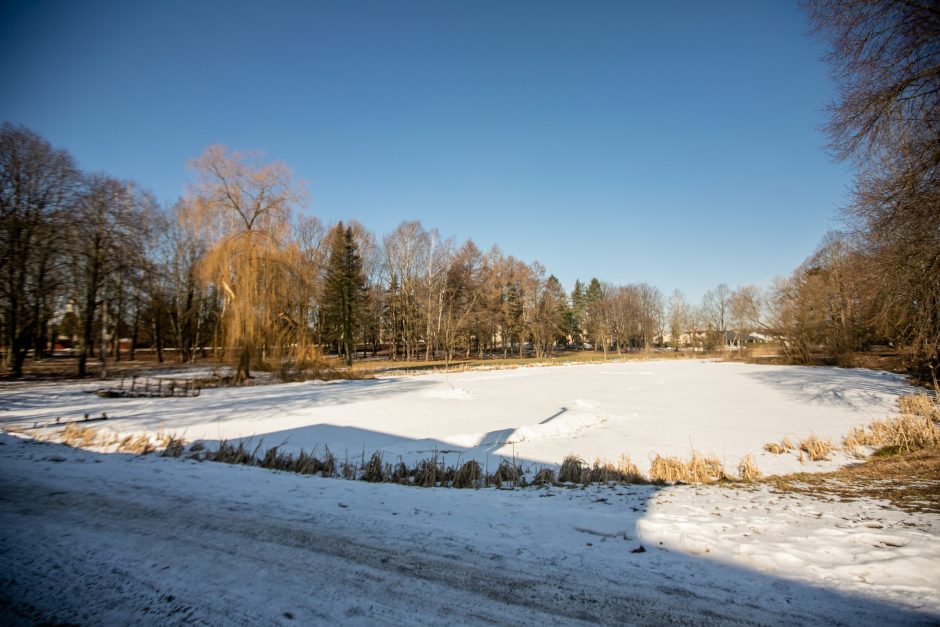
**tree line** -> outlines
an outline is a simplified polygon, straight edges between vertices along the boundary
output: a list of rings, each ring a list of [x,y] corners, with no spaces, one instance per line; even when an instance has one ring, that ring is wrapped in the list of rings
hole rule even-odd
[[[181,363],[211,353],[234,364],[240,379],[257,367],[302,370],[318,363],[324,352],[336,353],[350,363],[358,351],[406,360],[454,359],[460,357],[548,355],[559,347],[586,346],[605,351],[649,350],[685,333],[688,342],[712,347],[734,319],[741,329],[746,323],[731,315],[730,301],[753,287],[733,293],[724,285],[708,295],[700,308],[690,307],[678,291],[669,307],[658,289],[647,284],[615,285],[597,280],[577,281],[570,293],[538,262],[526,263],[494,247],[482,252],[473,241],[455,242],[413,220],[404,222],[380,239],[355,220],[326,227],[316,218],[299,212],[306,190],[285,165],[213,145],[190,164],[193,179],[188,194],[166,209],[137,184],[100,174],[82,174],[69,154],[27,129],[6,124],[0,130],[2,277],[0,304],[5,367],[20,376],[27,354],[38,360],[50,355],[58,339],[75,344],[78,376],[86,375],[90,361],[133,359],[140,346],[152,349],[161,361],[169,348]],[[118,338],[128,338],[123,356]]]

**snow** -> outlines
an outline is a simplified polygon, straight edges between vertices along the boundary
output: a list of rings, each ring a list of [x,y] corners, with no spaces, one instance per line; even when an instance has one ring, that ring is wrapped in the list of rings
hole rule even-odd
[[[0,433],[0,614],[16,622],[273,624],[478,623],[569,624],[588,623],[937,624],[940,611],[940,515],[907,512],[868,497],[851,500],[779,492],[765,486],[607,486],[472,490],[430,489],[301,476],[249,467],[76,449]],[[614,460],[625,452],[644,467],[651,452],[688,456],[689,450],[716,454],[730,466],[750,452],[764,472],[830,469],[846,460],[802,464],[792,455],[774,456],[761,450],[762,443],[814,434],[837,441],[850,427],[892,414],[897,396],[912,391],[898,376],[874,371],[760,366],[693,361],[664,361],[444,374],[356,381],[205,390],[199,398],[105,399],[86,393],[101,384],[0,384],[0,425],[52,440],[60,430],[32,425],[107,412],[101,428],[119,434],[174,432],[191,441],[254,437],[295,449],[329,445],[333,451],[419,458],[437,452],[452,462],[472,457],[488,463],[512,454],[527,465],[557,464],[568,453]]]
[[[570,453],[591,462],[597,457],[613,461],[626,453],[645,472],[653,455],[689,457],[692,450],[719,458],[727,468],[735,468],[746,453],[754,456],[760,470],[766,474],[834,469],[848,460],[840,453],[829,462],[801,464],[796,454],[775,455],[762,451],[763,444],[788,437],[795,442],[813,433],[838,443],[850,428],[893,413],[897,396],[911,389],[897,374],[857,369],[779,367],[688,360],[564,366],[416,376],[204,390],[198,398],[104,399],[84,393],[102,384],[47,384],[29,387],[0,387],[6,412],[0,412],[0,426],[25,429],[62,419],[108,416],[101,432],[127,435],[160,431],[210,443],[223,439],[262,438],[267,446],[284,445],[283,450],[329,449],[354,459],[380,450],[387,459],[411,461],[437,451],[451,464],[472,458],[492,467],[502,458],[517,458],[528,468],[558,464]]]

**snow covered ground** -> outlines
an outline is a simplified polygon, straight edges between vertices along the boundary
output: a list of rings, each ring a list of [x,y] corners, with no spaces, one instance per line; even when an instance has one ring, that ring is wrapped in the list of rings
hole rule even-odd
[[[907,513],[874,499],[843,500],[772,491],[771,487],[643,486],[458,490],[419,488],[311,477],[188,460],[81,450],[0,434],[0,616],[14,622],[271,624],[276,623],[493,623],[556,624],[589,623],[937,624],[940,610],[940,515]],[[0,387],[0,425],[47,437],[59,430],[32,426],[106,411],[105,428],[120,434],[174,432],[191,441],[254,436],[295,449],[328,445],[340,454],[378,451],[413,459],[446,450],[450,460],[514,455],[532,465],[557,463],[568,453],[614,459],[627,452],[645,469],[650,452],[688,456],[690,443],[701,453],[714,453],[731,467],[746,453],[754,454],[763,472],[827,469],[844,460],[801,464],[794,455],[773,456],[760,450],[764,442],[815,434],[837,440],[852,426],[892,414],[897,395],[911,390],[898,376],[873,371],[668,361],[525,369],[331,383],[206,390],[196,399],[103,399],[85,392],[101,384],[5,384]]]
[[[940,524],[937,516],[908,515],[874,501],[826,502],[809,497],[728,488],[681,486],[663,489],[647,486],[494,490],[427,489],[294,475],[255,468],[158,457],[96,453],[0,435],[0,612],[5,622],[65,622],[89,624],[376,624],[496,623],[501,624],[664,624],[935,624],[940,617]]]
[[[613,461],[626,453],[646,472],[652,454],[689,456],[692,449],[718,458],[731,469],[749,452],[763,473],[832,469],[848,461],[838,454],[828,463],[801,464],[795,454],[776,456],[762,450],[763,444],[787,436],[796,441],[813,433],[837,443],[850,428],[893,413],[897,396],[911,390],[897,374],[857,369],[781,367],[698,361],[653,361],[426,375],[359,381],[318,382],[206,390],[197,398],[105,399],[84,392],[101,387],[99,383],[0,386],[0,427],[27,428],[52,421],[108,414],[101,431],[124,435],[162,431],[179,435],[190,441],[262,437],[267,447],[286,443],[284,451],[328,447],[340,457],[360,458],[381,450],[387,460],[427,458],[438,450],[449,464],[473,458],[491,467],[513,456],[534,468],[541,464],[558,464],[571,452],[590,462],[597,457]]]

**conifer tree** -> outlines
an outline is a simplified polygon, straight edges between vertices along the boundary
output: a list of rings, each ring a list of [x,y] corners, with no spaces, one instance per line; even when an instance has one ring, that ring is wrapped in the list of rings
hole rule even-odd
[[[330,241],[330,255],[327,265],[324,294],[323,321],[327,338],[336,343],[340,354],[344,356],[347,366],[351,365],[355,348],[355,334],[359,325],[360,309],[365,297],[366,280],[363,273],[362,262],[352,230],[340,222],[332,231]]]

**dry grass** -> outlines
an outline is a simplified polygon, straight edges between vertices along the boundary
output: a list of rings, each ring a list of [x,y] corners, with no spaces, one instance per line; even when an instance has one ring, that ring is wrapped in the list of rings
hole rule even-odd
[[[582,483],[597,483],[640,484],[649,483],[628,455],[621,455],[617,465],[599,458],[595,460],[586,479],[584,473],[582,469]]]
[[[157,450],[157,446],[153,442],[148,434],[139,434],[135,436],[128,436],[122,439],[118,444],[117,449],[119,452],[130,453],[140,455],[147,455]]]
[[[648,483],[648,479],[642,474],[636,464],[632,461],[628,455],[621,455],[618,461],[618,465],[617,469],[619,482],[629,484],[643,484]]]
[[[757,467],[755,462],[752,456],[749,454],[742,459],[737,468],[739,479],[745,482],[753,482],[762,476],[762,474]]]
[[[792,450],[795,448],[791,440],[787,436],[778,443],[767,443],[763,445],[763,450],[776,455],[782,454]]]
[[[66,445],[72,447],[88,447],[94,445],[98,439],[99,435],[96,429],[89,427],[83,427],[78,424],[73,423],[66,426],[61,435],[61,442]]]
[[[568,483],[580,483],[582,479],[584,460],[577,456],[573,455],[568,455],[563,461],[560,467],[558,475],[558,481]]]
[[[452,483],[452,487],[457,488],[479,488],[483,479],[483,472],[479,463],[472,460],[466,462],[456,470]]]
[[[260,441],[254,450],[248,450],[246,441],[240,441],[235,445],[226,440],[222,440],[216,450],[207,453],[205,459],[210,461],[240,465],[255,465],[258,458],[257,454],[261,446]]]
[[[363,468],[362,480],[369,482],[384,482],[389,473],[385,473],[385,466],[381,454],[375,451]]]
[[[933,422],[940,422],[940,404],[932,396],[925,394],[920,394],[916,395],[904,395],[899,397],[898,402],[902,415],[920,416]]]
[[[693,451],[692,456],[688,464],[689,479],[691,483],[714,483],[726,477],[724,472],[723,465],[717,458],[711,457],[704,457],[699,455]]]
[[[443,473],[436,458],[419,461],[412,472],[414,480],[414,485],[421,487],[434,487]]]
[[[661,483],[691,483],[700,484],[713,483],[728,478],[724,471],[722,462],[713,457],[704,457],[693,451],[691,457],[687,462],[677,457],[663,457],[656,453],[651,463],[649,477],[651,481]]]
[[[810,461],[828,461],[832,452],[835,450],[831,440],[824,440],[813,434],[799,441],[799,450],[807,455]]]
[[[662,457],[657,453],[651,463],[649,475],[650,479],[655,482],[673,483],[680,482],[686,482],[688,475],[688,469],[686,464],[678,457]]]
[[[863,457],[862,447],[879,448],[880,454],[890,454],[940,446],[940,432],[935,423],[940,420],[940,406],[932,397],[925,395],[909,395],[899,397],[900,415],[884,420],[874,420],[866,427],[854,427],[850,433],[843,438],[843,445],[846,450],[858,457]]]
[[[940,513],[940,445],[886,456],[873,456],[863,463],[850,465],[832,472],[820,473],[801,473],[763,478],[761,482],[772,486],[777,490],[824,497],[835,496],[843,499],[868,498],[887,501],[906,511],[918,511]]]
[[[514,487],[523,487],[526,485],[524,479],[524,471],[520,466],[514,465],[506,460],[502,460],[497,469],[491,476],[487,477],[487,483],[501,488],[503,483],[507,483]]]
[[[161,442],[162,448],[163,449],[161,455],[165,457],[180,457],[184,452],[186,445],[186,441],[172,434],[167,434]]]
[[[549,468],[542,468],[536,472],[533,482],[534,485],[549,485],[555,483],[555,473],[553,469]]]

